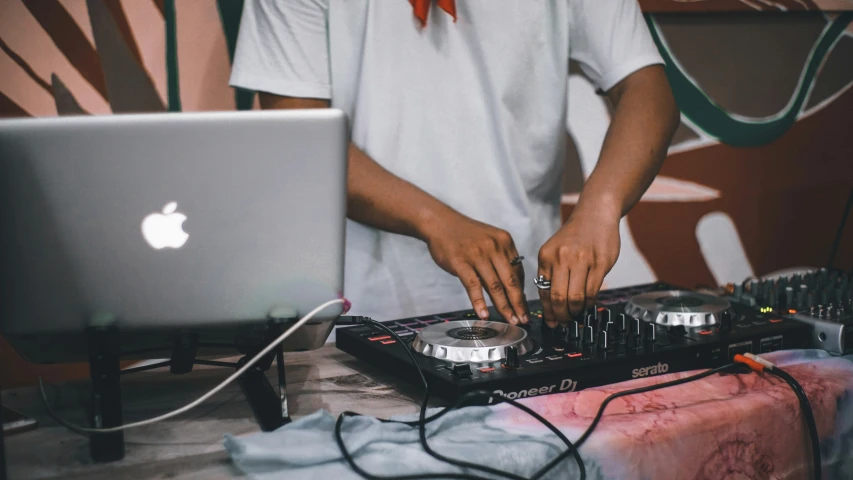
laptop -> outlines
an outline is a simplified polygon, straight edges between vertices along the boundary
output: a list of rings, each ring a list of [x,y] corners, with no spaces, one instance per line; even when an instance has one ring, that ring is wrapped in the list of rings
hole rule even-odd
[[[301,317],[322,303],[342,296],[345,241],[347,126],[345,114],[337,109],[305,110],[142,114],[3,120],[0,124],[0,333],[30,361],[41,363],[86,359],[85,331],[92,326],[115,326],[120,334],[123,351],[144,351],[171,338],[175,332],[199,332],[201,342],[224,345],[265,325],[271,317]],[[307,350],[322,347],[343,307],[337,303],[323,311],[284,344],[286,350]]]

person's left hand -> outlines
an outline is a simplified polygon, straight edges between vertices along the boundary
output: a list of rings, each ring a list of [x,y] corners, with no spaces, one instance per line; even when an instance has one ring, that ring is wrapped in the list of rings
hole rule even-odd
[[[551,283],[551,288],[539,291],[546,323],[553,328],[559,323],[564,325],[580,314],[595,300],[605,276],[615,264],[620,250],[619,217],[615,215],[593,215],[574,214],[541,248],[539,252],[537,276],[542,276]]]

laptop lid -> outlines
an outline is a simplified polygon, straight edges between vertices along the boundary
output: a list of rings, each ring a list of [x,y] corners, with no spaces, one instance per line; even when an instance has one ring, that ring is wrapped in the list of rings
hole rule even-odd
[[[301,316],[325,301],[342,296],[346,189],[347,124],[344,113],[334,109],[127,115],[6,120],[0,123],[0,179],[2,246],[0,257],[3,301],[0,331],[12,335],[76,333],[97,322],[112,322],[123,331],[165,328],[205,328],[267,321],[271,311],[290,311]],[[335,304],[317,317],[329,324],[342,310]]]

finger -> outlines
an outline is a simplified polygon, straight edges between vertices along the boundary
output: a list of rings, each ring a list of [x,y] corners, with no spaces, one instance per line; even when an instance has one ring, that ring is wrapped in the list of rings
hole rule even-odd
[[[554,314],[550,289],[546,290],[540,289],[536,286],[542,307],[543,319],[546,325],[550,328],[554,328],[557,326],[556,315]],[[546,279],[550,279],[552,270],[550,257],[545,249],[540,249],[538,256],[538,261],[537,278],[542,277]]]
[[[484,259],[475,264],[476,271],[485,286],[495,308],[506,321],[514,325],[520,322],[509,302],[507,295],[506,287],[490,261]]]
[[[552,305],[550,290],[537,289],[542,306],[544,320],[547,326],[554,329],[557,325],[557,321]],[[543,275],[546,279],[551,278],[551,270],[549,266],[544,266],[541,262],[536,276]]]
[[[519,259],[518,263],[515,264],[509,263],[515,270],[519,281],[519,285],[521,285],[521,290],[523,293],[525,276],[523,264],[520,260],[524,259],[520,255],[511,236],[507,234],[503,249],[507,259],[513,260],[515,259]]]
[[[584,311],[586,300],[586,294],[587,278],[589,270],[589,266],[584,263],[575,263],[571,268],[570,278],[568,288],[568,302],[569,314],[573,317],[577,317]]]
[[[473,268],[469,264],[464,264],[456,267],[456,274],[462,283],[468,295],[474,310],[480,319],[484,320],[489,318],[489,314],[486,302],[483,293],[483,287],[479,277]]]
[[[566,324],[571,320],[568,302],[568,295],[570,276],[570,272],[568,268],[563,265],[555,265],[552,271],[552,281],[551,296],[552,306],[557,322],[561,324]]]
[[[523,291],[523,268],[520,264],[515,266],[511,265],[506,256],[500,255],[492,259],[493,266],[505,288],[506,292],[506,296],[515,315],[520,322],[525,324],[529,322],[529,311]],[[508,258],[516,258],[514,256]]]
[[[586,282],[586,291],[587,307],[592,306],[602,286],[604,277],[606,273],[603,267],[593,266],[589,271]]]

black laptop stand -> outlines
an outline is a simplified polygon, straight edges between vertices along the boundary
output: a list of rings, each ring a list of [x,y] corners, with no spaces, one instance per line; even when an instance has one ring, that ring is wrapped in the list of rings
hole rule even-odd
[[[212,365],[239,369],[268,345],[283,332],[283,323],[270,322],[261,341],[238,343],[233,346],[243,357],[236,363],[203,360],[196,358],[197,348],[206,346],[199,343],[194,333],[184,333],[178,335],[171,350],[171,358],[164,362],[121,370],[120,365],[121,356],[118,329],[114,327],[102,327],[92,328],[87,331],[89,361],[92,386],[90,423],[93,428],[107,428],[119,426],[123,424],[120,379],[122,375],[169,366],[172,374],[185,374],[191,372],[194,365]],[[272,431],[289,422],[283,349],[280,345],[268,353],[237,379],[262,431]],[[110,462],[122,459],[125,455],[124,432],[90,433],[90,457],[97,462]],[[264,374],[271,366],[274,359],[277,364],[278,389],[274,388]]]

